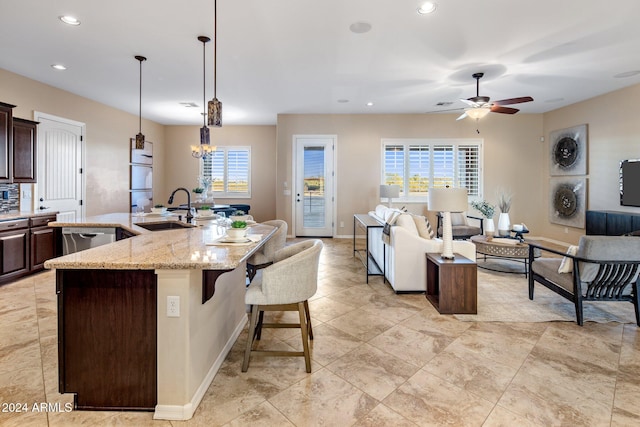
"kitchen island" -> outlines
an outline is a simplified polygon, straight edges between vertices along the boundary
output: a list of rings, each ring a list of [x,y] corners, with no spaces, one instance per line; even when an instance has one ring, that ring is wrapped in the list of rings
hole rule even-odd
[[[74,403],[77,409],[153,410],[155,419],[185,420],[191,418],[216,373],[247,321],[244,301],[246,260],[276,231],[273,227],[257,224],[249,229],[249,235],[257,238],[244,244],[221,245],[215,242],[222,231],[213,222],[195,223],[199,226],[161,231],[148,231],[143,225],[177,222],[177,217],[107,214],[72,223],[54,222],[50,226],[119,227],[134,237],[46,261],[45,268],[56,269],[56,289],[58,300],[59,389],[61,393],[75,393]]]

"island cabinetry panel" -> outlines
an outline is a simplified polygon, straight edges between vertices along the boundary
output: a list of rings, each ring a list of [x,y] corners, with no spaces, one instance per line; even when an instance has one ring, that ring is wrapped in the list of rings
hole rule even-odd
[[[56,220],[56,215],[37,217],[30,219],[30,271],[33,272],[44,269],[44,262],[61,254],[60,248],[60,229],[56,227],[47,227],[48,223]]]
[[[17,219],[19,220],[4,221],[0,222],[0,283],[4,283],[13,279],[21,276],[29,272],[29,238],[28,219]]]
[[[59,392],[64,393],[75,393],[75,409],[154,410],[157,399],[157,279],[153,270],[59,270],[57,272],[59,373]]]

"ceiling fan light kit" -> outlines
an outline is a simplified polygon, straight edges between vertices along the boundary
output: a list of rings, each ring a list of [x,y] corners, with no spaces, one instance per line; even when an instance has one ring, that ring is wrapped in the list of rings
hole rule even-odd
[[[528,96],[524,97],[511,98],[490,102],[490,97],[479,95],[479,81],[484,75],[485,74],[481,72],[472,74],[472,78],[476,79],[476,96],[466,99],[459,99],[470,107],[464,109],[464,113],[455,120],[460,120],[469,117],[477,120],[486,116],[489,112],[505,114],[514,114],[518,112],[518,109],[508,107],[504,107],[504,105],[508,105],[533,101],[533,98]]]

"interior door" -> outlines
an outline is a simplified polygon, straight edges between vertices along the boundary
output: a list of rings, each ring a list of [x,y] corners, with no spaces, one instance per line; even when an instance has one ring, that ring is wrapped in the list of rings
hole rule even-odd
[[[36,112],[35,120],[39,122],[38,135],[38,183],[36,188],[35,205],[37,209],[51,209],[59,212],[57,221],[71,221],[84,216],[83,196],[84,192],[83,167],[83,139],[84,127],[82,123],[74,122]]]
[[[295,194],[295,232],[296,236],[332,237],[334,226],[334,164],[335,137],[329,136],[295,136]]]

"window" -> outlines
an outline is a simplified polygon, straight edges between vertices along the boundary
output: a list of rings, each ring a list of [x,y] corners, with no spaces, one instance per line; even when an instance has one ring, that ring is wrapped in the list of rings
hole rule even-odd
[[[212,186],[214,193],[214,197],[227,198],[251,198],[251,152],[250,147],[222,147],[218,146],[215,152],[202,161],[202,175],[213,178]]]
[[[401,186],[401,199],[408,201],[425,201],[429,187],[441,187],[450,186],[467,188],[470,197],[480,196],[482,179],[481,172],[481,156],[482,140],[477,139],[457,140],[426,140],[404,139],[386,139],[382,141],[383,147],[383,184],[395,184]]]

